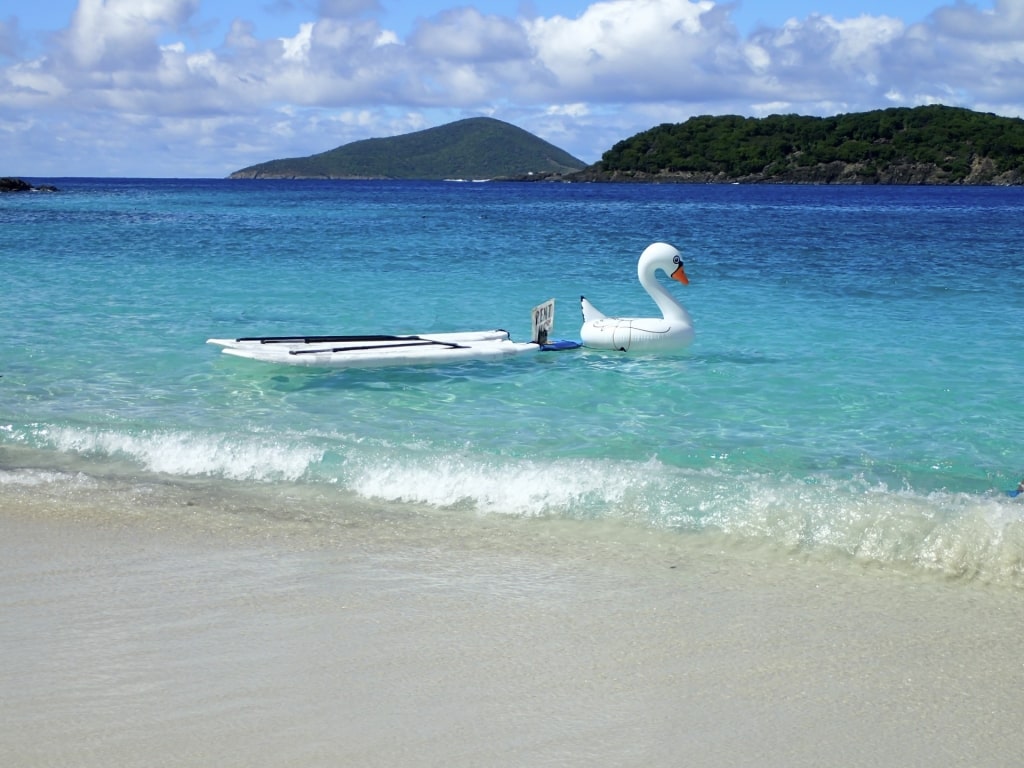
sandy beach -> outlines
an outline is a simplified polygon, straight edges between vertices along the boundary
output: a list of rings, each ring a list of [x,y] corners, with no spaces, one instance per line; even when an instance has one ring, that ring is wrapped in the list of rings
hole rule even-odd
[[[683,536],[666,537],[567,523],[493,520],[461,516],[349,517],[342,524],[314,515],[205,507],[180,489],[154,500],[139,493],[111,512],[112,496],[7,487],[0,513],[0,644],[0,737],[7,766],[680,766],[1006,766],[1021,759],[1024,611],[1016,590],[930,578],[691,547]]]

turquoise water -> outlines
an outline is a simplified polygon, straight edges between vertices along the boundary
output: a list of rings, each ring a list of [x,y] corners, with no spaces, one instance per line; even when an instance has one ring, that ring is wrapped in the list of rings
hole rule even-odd
[[[780,553],[1016,585],[1024,583],[1024,504],[1005,495],[1024,475],[1021,332],[1024,327],[1024,189],[919,188],[55,179],[61,193],[0,196],[0,328],[0,496],[26,487],[117,477],[141,484],[188,482],[252,492],[313,491],[323,511],[339,516],[366,500],[446,514],[617,521],[659,532]],[[436,368],[335,371],[276,366],[222,356],[206,338],[254,335],[429,332],[500,328],[528,341],[532,306],[556,298],[556,337],[577,337],[581,293],[608,314],[649,315],[657,310],[636,281],[636,258],[656,239],[674,243],[683,253],[691,285],[665,284],[693,314],[697,341],[681,356],[643,358],[584,349]]]

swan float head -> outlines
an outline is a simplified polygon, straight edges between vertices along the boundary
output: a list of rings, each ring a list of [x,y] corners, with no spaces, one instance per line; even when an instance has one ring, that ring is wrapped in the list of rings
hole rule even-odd
[[[660,270],[684,285],[689,283],[679,251],[669,243],[657,242],[648,246],[640,256],[637,268],[639,281],[661,311],[662,317],[609,317],[595,308],[586,298],[581,296],[583,319],[581,339],[585,347],[636,353],[669,353],[683,350],[693,342],[694,334],[691,317],[687,311],[662,285],[656,278],[656,272]]]

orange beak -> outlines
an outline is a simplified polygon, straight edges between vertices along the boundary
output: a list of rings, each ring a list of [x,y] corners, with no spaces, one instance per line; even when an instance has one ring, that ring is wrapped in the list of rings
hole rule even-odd
[[[676,270],[670,275],[670,277],[685,285],[689,285],[689,280],[684,270],[683,265],[680,264]]]

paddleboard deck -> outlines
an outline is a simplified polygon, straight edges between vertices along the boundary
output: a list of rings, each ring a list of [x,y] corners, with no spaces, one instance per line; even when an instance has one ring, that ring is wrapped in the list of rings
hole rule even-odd
[[[472,360],[490,360],[539,351],[542,345],[531,342],[513,342],[506,331],[494,330],[432,334],[300,337],[246,337],[234,339],[209,339],[208,343],[222,347],[224,354],[266,362],[302,366],[346,368],[449,364]]]
[[[545,350],[575,349],[581,344],[571,341],[548,341],[548,334],[554,318],[553,299],[533,309],[533,329],[535,342],[514,342],[507,331],[500,329],[475,331],[399,335],[376,334],[356,335],[309,335],[224,338],[208,338],[207,343],[221,347],[224,354],[265,362],[290,365],[341,368],[364,368],[448,364],[476,360],[495,360]]]

